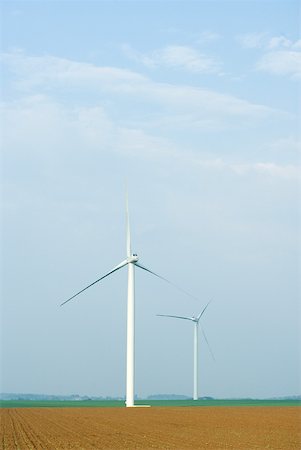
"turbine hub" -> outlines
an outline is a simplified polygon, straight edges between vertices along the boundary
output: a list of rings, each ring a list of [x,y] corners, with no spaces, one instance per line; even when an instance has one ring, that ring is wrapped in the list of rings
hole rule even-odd
[[[128,263],[133,263],[137,262],[139,258],[138,258],[137,254],[132,254],[132,256],[128,257],[127,260]]]

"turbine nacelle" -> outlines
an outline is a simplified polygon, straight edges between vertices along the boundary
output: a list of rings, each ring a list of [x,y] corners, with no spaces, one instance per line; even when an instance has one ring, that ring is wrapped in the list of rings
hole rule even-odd
[[[137,254],[131,254],[133,255],[127,258],[127,263],[135,263],[137,262],[139,258],[138,258]]]

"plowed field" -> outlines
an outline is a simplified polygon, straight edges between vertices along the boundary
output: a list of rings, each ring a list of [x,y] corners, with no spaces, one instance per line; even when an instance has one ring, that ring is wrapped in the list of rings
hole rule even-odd
[[[148,408],[12,408],[0,410],[1,424],[1,448],[6,450],[21,449],[57,450],[72,449],[142,449],[179,449],[234,449],[238,450],[257,449],[301,449],[301,409],[297,407],[179,407],[161,408]]]

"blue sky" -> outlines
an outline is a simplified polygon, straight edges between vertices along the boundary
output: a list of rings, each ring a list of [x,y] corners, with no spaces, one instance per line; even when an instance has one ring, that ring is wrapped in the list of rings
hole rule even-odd
[[[157,318],[156,314],[196,315],[210,298],[214,299],[202,321],[216,358],[214,364],[204,342],[200,341],[200,394],[221,397],[292,395],[300,393],[300,340],[298,263],[300,147],[300,95],[298,90],[301,74],[300,4],[294,1],[215,1],[193,1],[108,2],[2,1],[2,98],[3,246],[2,392],[71,393],[98,395],[124,395],[125,378],[125,342],[126,270],[92,288],[75,302],[59,308],[59,303],[125,258],[124,185],[128,179],[133,246],[141,258],[141,263],[191,291],[200,302],[191,299],[143,273],[137,273],[136,391],[139,396],[165,392],[192,394],[192,326]]]

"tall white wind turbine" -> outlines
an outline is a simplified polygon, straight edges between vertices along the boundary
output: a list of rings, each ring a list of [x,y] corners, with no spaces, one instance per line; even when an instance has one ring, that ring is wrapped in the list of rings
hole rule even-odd
[[[193,379],[193,400],[198,400],[198,339],[199,323],[201,318],[211,301],[210,300],[198,316],[194,316],[190,317],[160,314],[156,315],[162,317],[167,317],[192,321],[194,324],[194,356]],[[201,328],[202,333],[207,344],[212,357],[214,360],[214,356],[209,345],[208,340],[202,327]]]
[[[135,373],[134,369],[135,363],[135,284],[135,267],[138,267],[173,285],[186,294],[192,296],[188,293],[163,277],[150,270],[139,263],[137,254],[131,252],[131,241],[128,204],[128,195],[126,195],[126,259],[124,260],[110,271],[75,294],[62,303],[60,306],[62,306],[89,288],[123,267],[127,265],[128,267],[127,314],[127,345],[126,368],[126,407],[134,407],[134,381]]]

